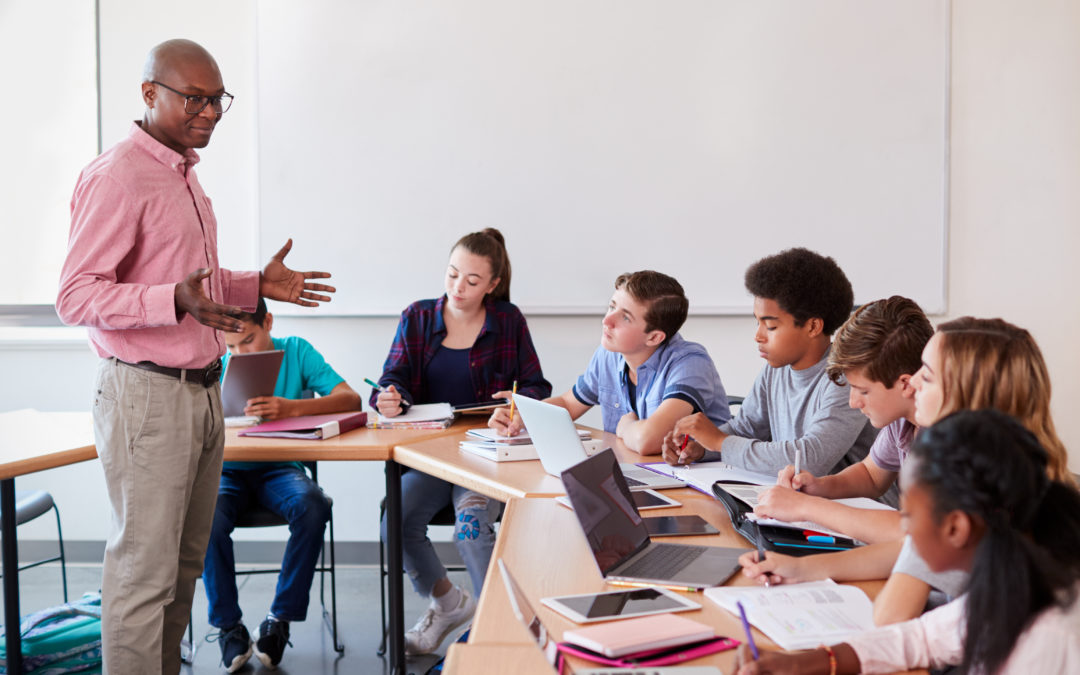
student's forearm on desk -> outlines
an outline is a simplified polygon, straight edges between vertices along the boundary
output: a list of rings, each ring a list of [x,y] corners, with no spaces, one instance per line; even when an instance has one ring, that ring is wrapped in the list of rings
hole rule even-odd
[[[293,401],[296,416],[334,413],[338,412],[359,411],[362,406],[362,400],[359,394],[352,389],[347,383],[343,382],[337,385],[330,393],[325,396],[309,399],[301,399]]]
[[[903,541],[898,540],[859,547],[846,551],[808,556],[804,558],[809,568],[806,578],[817,579],[831,578],[837,582],[878,580],[888,577],[901,549]]]
[[[801,517],[796,520],[809,520],[868,543],[891,542],[901,539],[903,534],[900,525],[900,517],[897,511],[855,508],[829,500],[811,497],[801,512]]]

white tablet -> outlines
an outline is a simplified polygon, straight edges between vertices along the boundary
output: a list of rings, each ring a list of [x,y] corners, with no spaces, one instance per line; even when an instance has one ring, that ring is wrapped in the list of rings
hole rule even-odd
[[[261,396],[273,396],[284,352],[279,350],[239,354],[230,354],[221,387],[224,417],[236,417],[243,416],[246,403],[249,399]]]
[[[578,623],[586,623],[681,611],[700,609],[701,605],[670,590],[656,587],[630,589],[594,594],[585,594],[543,598],[541,602],[566,617]]]

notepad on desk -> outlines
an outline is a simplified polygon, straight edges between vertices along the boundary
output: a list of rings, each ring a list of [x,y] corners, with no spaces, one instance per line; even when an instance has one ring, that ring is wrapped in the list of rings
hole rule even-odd
[[[524,443],[519,441],[508,443],[481,441],[461,441],[458,446],[461,451],[476,455],[497,462],[507,462],[539,459],[536,447],[526,439]],[[604,445],[603,439],[584,438],[582,442],[587,454],[593,454],[603,449]]]
[[[427,404],[413,404],[402,414],[392,417],[385,417],[380,413],[372,424],[372,427],[389,429],[410,428],[447,428],[452,424],[454,415],[453,409],[449,403],[429,403]]]
[[[776,477],[744,470],[722,462],[714,462],[696,463],[691,465],[673,466],[663,462],[657,463],[641,463],[640,466],[658,473],[679,479],[691,487],[713,497],[712,486],[716,481],[743,483],[755,485],[770,486],[775,484]]]
[[[347,412],[330,414],[293,417],[266,422],[238,432],[239,436],[283,438],[318,440],[327,439],[364,426],[367,419],[367,412]]]
[[[873,606],[866,594],[857,587],[837,584],[831,580],[796,584],[782,584],[770,588],[725,586],[708,588],[704,591],[705,597],[738,617],[736,602],[741,602],[751,623],[784,650],[812,649],[822,644],[835,644],[854,634],[873,627]]]

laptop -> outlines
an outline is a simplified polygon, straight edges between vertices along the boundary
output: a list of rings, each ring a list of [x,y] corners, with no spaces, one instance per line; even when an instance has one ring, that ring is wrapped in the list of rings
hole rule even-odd
[[[515,394],[514,399],[515,407],[519,411],[545,470],[550,475],[560,477],[566,469],[586,459],[589,455],[567,410],[558,406]],[[632,463],[622,463],[620,467],[631,490],[661,489],[685,487],[685,483],[675,478],[660,474]]]
[[[549,633],[501,557],[497,562],[510,602],[512,610],[519,621],[525,626],[552,668],[553,672],[558,673],[556,643],[549,637]],[[579,675],[722,675],[722,671],[712,666],[694,667],[688,666],[658,667],[612,668],[567,671]]]
[[[230,354],[221,387],[223,410],[223,416],[228,418],[244,416],[244,409],[249,399],[261,396],[272,396],[275,390],[284,350],[273,350],[240,354]]]
[[[652,542],[646,527],[635,505],[612,450],[607,449],[567,469],[562,475],[563,484],[604,580],[668,586],[683,590],[699,590],[723,583],[740,568],[738,558],[745,550],[733,548]]]

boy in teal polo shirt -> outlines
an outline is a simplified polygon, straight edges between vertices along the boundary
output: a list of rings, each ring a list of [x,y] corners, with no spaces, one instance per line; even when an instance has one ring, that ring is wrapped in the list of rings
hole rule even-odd
[[[241,621],[235,577],[235,565],[231,535],[238,515],[251,506],[260,505],[277,513],[289,522],[290,532],[273,603],[254,643],[254,652],[265,666],[274,669],[280,661],[289,635],[289,622],[305,620],[314,569],[321,550],[329,509],[325,496],[299,463],[257,462],[224,462],[213,524],[202,575],[209,603],[209,623],[220,629],[219,639],[223,663],[229,673],[239,670],[252,655],[252,639]],[[283,349],[284,356],[273,396],[249,399],[244,414],[269,419],[360,410],[361,398],[306,340],[298,337],[271,338],[273,318],[260,298],[256,312],[245,319],[243,332],[224,334],[230,354]],[[305,389],[319,394],[318,398],[300,399]]]

